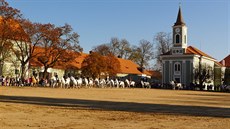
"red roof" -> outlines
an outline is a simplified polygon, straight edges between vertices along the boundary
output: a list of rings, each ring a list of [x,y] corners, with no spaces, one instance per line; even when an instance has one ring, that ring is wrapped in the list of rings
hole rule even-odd
[[[193,54],[207,57],[213,59],[214,59],[214,58],[205,53],[198,49],[192,46],[188,46],[190,47],[187,47],[185,54]]]
[[[80,54],[77,58],[76,57],[74,61],[69,64],[69,67],[78,68],[76,69],[81,69],[82,65],[82,63],[84,60],[88,55],[89,54],[84,53],[80,53]]]
[[[228,56],[224,58],[224,59],[220,61],[221,64],[226,67],[230,67],[230,55],[228,55]]]
[[[131,60],[127,60],[120,58],[118,58],[118,60],[120,63],[121,69],[120,67],[121,71],[119,72],[123,73],[128,74],[142,74],[138,69],[139,65],[138,65],[132,61]]]
[[[156,71],[150,70],[148,71],[154,79],[155,78],[161,79],[162,77],[162,75],[160,71]]]
[[[144,69],[143,73],[138,70],[139,67],[140,66],[133,62],[133,61],[120,58],[117,58],[120,63],[121,68],[119,69],[121,70],[120,73],[127,74],[139,74],[137,75],[145,74],[150,75],[150,73],[145,70]],[[84,60],[89,54],[84,53],[80,53],[80,55],[73,61],[67,65],[67,68],[69,68],[81,69],[82,65],[82,63]],[[30,65],[34,67],[40,67],[43,65],[36,59],[38,58],[32,58],[30,61]],[[34,54],[39,53],[43,51],[43,48],[39,47],[38,46],[35,50]],[[66,67],[60,65],[58,66],[54,66],[54,68],[65,69],[66,69]]]

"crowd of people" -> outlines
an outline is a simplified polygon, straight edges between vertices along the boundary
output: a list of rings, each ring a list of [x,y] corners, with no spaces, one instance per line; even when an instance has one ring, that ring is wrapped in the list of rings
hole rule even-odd
[[[37,82],[38,79],[37,79],[33,76],[29,78],[23,79],[23,80],[18,76],[14,77],[4,76],[0,76],[0,85],[3,86],[32,86],[36,84],[37,84],[38,80]]]

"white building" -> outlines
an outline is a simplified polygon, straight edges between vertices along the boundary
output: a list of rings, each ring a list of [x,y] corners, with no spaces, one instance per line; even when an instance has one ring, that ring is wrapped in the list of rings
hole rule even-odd
[[[183,19],[182,14],[181,7],[179,7],[179,9],[177,19],[175,23],[172,27],[173,39],[173,46],[172,46],[170,51],[162,55],[161,54],[162,63],[163,61],[162,78],[162,83],[167,84],[171,83],[169,82],[171,81],[175,81],[179,83],[181,83],[186,86],[188,86],[192,83],[196,83],[199,84],[199,76],[197,75],[200,75],[205,71],[208,78],[204,80],[204,85],[215,85],[214,82],[214,68],[216,67],[220,67],[219,63],[212,57],[206,54],[200,50],[192,46],[188,46],[188,32],[187,27]],[[207,89],[207,87],[204,88]]]

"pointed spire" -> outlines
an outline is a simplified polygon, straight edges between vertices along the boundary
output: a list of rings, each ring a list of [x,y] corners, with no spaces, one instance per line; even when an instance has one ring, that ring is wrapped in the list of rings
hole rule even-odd
[[[174,26],[179,25],[185,25],[185,23],[182,16],[181,6],[179,6],[179,8],[176,24],[175,22]]]

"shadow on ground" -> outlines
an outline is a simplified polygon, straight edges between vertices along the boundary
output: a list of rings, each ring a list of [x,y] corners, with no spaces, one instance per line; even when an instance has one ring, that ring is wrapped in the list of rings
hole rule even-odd
[[[79,109],[89,109],[96,110],[117,111],[135,112],[144,113],[161,113],[165,114],[182,115],[198,116],[215,117],[226,118],[230,118],[230,108],[205,107],[197,106],[184,106],[178,105],[156,104],[135,103],[129,102],[122,102],[104,101],[94,100],[72,99],[50,98],[40,97],[36,97],[14,96],[8,96],[0,95],[0,102],[7,103],[12,103],[31,104],[36,105],[55,106],[64,108]]]

